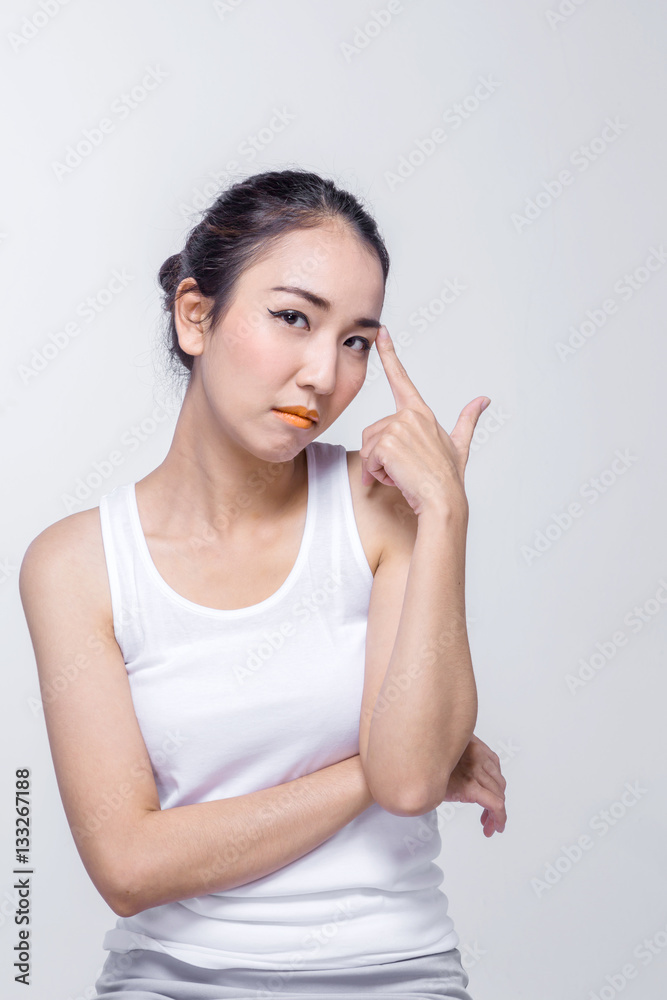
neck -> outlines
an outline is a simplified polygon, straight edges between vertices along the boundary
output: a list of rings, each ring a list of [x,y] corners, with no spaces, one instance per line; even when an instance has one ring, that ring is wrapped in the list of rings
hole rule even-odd
[[[187,532],[190,525],[204,523],[220,534],[261,521],[271,521],[281,514],[306,487],[307,469],[305,450],[282,462],[273,458],[264,459],[250,452],[237,440],[224,431],[214,420],[209,407],[202,405],[202,396],[191,392],[189,386],[184,398],[169,451],[160,465],[140,481],[168,515],[170,526],[178,533],[179,527]]]

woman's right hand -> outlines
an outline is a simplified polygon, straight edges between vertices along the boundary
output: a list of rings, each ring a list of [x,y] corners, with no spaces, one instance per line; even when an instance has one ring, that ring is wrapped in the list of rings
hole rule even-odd
[[[451,774],[443,801],[456,801],[479,804],[485,807],[480,818],[485,836],[490,837],[496,832],[504,832],[507,817],[505,805],[505,789],[507,783],[500,770],[500,758],[474,734]]]

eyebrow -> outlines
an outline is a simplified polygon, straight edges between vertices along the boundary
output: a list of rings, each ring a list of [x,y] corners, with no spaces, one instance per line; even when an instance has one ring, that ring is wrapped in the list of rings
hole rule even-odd
[[[307,290],[294,286],[277,286],[271,289],[273,291],[282,291],[298,295],[317,307],[327,311],[331,308],[331,304],[327,299]],[[371,318],[359,318],[353,322],[356,326],[364,328],[377,328],[381,325],[379,320]]]

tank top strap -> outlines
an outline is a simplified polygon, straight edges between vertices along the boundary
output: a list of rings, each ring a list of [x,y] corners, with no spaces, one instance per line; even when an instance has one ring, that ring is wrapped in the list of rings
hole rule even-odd
[[[118,486],[100,499],[99,507],[102,536],[112,603],[114,634],[127,662],[138,653],[143,638],[141,597],[138,586],[141,571],[131,517],[130,492],[134,487],[134,483],[126,483]]]
[[[315,440],[307,446],[309,456],[314,453],[315,465],[314,485],[316,492],[316,506],[317,516],[314,542],[310,552],[311,574],[315,580],[331,577],[348,590],[348,597],[353,601],[369,595],[373,579],[373,574],[366,557],[360,537],[354,512],[347,462],[347,453],[344,445],[322,442]]]

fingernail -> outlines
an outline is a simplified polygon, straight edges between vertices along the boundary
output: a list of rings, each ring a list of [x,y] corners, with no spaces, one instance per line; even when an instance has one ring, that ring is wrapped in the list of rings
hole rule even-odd
[[[487,397],[483,403],[480,412],[484,410],[488,405],[490,405],[491,400]]]

